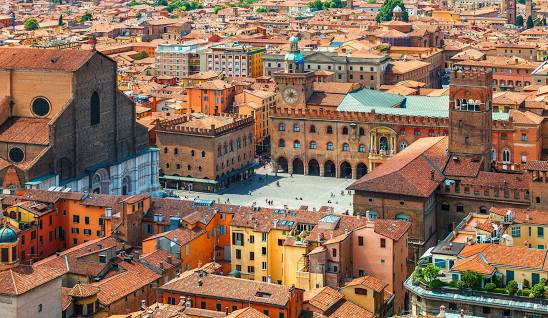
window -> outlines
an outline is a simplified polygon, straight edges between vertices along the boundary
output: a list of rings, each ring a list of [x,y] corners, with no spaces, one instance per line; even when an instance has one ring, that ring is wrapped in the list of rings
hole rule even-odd
[[[293,127],[293,131],[296,132],[300,132],[300,126],[298,124],[294,124]]]
[[[249,254],[249,258],[250,260],[254,260],[254,252],[250,252]]]
[[[419,129],[415,129],[414,131],[414,135],[416,136],[420,136],[421,135],[421,131]]]
[[[244,244],[244,234],[242,233],[232,233],[232,244],[238,246],[243,246]]]
[[[358,150],[358,152],[363,153],[365,153],[365,146],[364,144],[360,144]]]
[[[278,143],[278,147],[282,148],[285,147],[285,141],[284,139],[280,139]]]
[[[284,240],[282,239],[278,239],[277,243],[279,247],[280,246],[284,246],[283,245]]]
[[[83,223],[87,224],[90,224],[90,220],[88,216],[85,216],[85,222]]]
[[[358,295],[367,295],[367,289],[361,288],[355,288],[355,294]]]
[[[334,147],[333,148],[333,144],[332,142],[328,142],[326,146],[326,149],[329,151],[333,151]]]
[[[504,163],[509,163],[510,161],[510,150],[506,148],[503,151],[502,155],[502,159]]]
[[[398,220],[407,221],[407,223],[410,219],[410,218],[407,214],[403,213],[398,213],[397,215],[396,213],[395,219]]]
[[[315,133],[316,131],[316,129],[314,125],[311,125],[309,129],[310,134],[311,133]]]
[[[402,141],[399,146],[401,152],[403,150],[407,147],[407,143],[404,141]]]
[[[77,215],[73,215],[73,223],[79,223],[80,219],[81,218]]]
[[[42,304],[38,304],[38,312],[42,312],[43,310],[43,305]]]
[[[317,149],[317,145],[315,141],[311,141],[309,145],[309,148],[312,149]]]
[[[364,240],[363,236],[358,236],[358,244],[359,246],[363,246],[364,244]]]
[[[202,301],[200,305],[201,309],[206,309],[206,302]]]
[[[267,233],[262,233],[261,236],[262,242],[266,242],[267,240]]]
[[[333,129],[332,126],[327,126],[326,131],[327,134],[331,134],[333,133]]]
[[[25,157],[24,153],[22,149],[18,147],[14,147],[9,150],[8,156],[11,162],[18,163],[23,161]]]
[[[537,235],[539,238],[543,238],[544,236],[544,228],[540,226],[538,227],[537,228]]]
[[[359,128],[359,134],[360,136],[364,136],[365,135],[365,131],[364,128]]]
[[[91,97],[90,106],[90,123],[92,126],[96,125],[100,123],[100,98],[98,93],[94,92]]]
[[[349,131],[348,127],[344,126],[342,129],[342,134],[344,135],[348,135]]]
[[[261,247],[261,253],[262,255],[266,255],[267,253],[267,248],[265,247]]]
[[[491,308],[489,307],[482,307],[482,313],[485,314],[490,314],[491,312]]]
[[[521,141],[527,141],[527,134],[526,133],[522,133],[521,136]]]
[[[514,226],[514,228],[513,226],[511,230],[512,232],[512,237],[520,237],[521,235],[521,227],[519,226]]]
[[[382,248],[386,248],[386,240],[385,238],[381,238],[380,241],[380,247]]]
[[[456,208],[456,212],[464,212],[464,207],[463,205],[459,203],[460,204],[457,204]]]
[[[337,257],[337,249],[333,248],[332,251],[332,257]]]
[[[254,267],[255,266],[248,266],[248,273],[254,273],[255,272]]]
[[[348,152],[349,150],[349,144],[345,143],[344,142],[342,149],[344,152]]]
[[[241,259],[241,251],[240,249],[236,249],[235,251],[236,257],[236,259]]]
[[[296,140],[295,139],[293,146],[294,144],[294,148],[297,149],[301,148],[301,146],[300,141]]]
[[[264,260],[261,264],[262,271],[263,270],[267,270],[267,264]]]
[[[220,304],[216,304],[216,311],[221,311],[222,309],[222,305]]]
[[[280,123],[279,126],[279,131],[285,131],[285,124],[284,123]]]
[[[32,105],[32,111],[36,117],[43,117],[48,115],[50,111],[51,106],[48,100],[42,97],[38,97],[33,100]]]

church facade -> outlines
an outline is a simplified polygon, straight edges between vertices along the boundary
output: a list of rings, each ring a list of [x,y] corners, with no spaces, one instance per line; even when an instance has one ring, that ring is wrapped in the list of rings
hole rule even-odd
[[[147,129],[136,123],[133,103],[116,88],[116,63],[98,52],[77,50],[21,49],[0,49],[0,181],[3,189],[27,188],[44,189],[59,187],[67,190],[114,194],[130,194],[158,190],[158,150],[148,146]]]

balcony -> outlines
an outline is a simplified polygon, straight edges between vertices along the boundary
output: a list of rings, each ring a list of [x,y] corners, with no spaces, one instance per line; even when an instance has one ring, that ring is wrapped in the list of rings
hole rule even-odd
[[[378,150],[377,149],[373,149],[369,154],[369,156],[368,156],[370,160],[380,160],[384,161],[388,159],[396,154],[394,150],[386,150],[382,149]]]

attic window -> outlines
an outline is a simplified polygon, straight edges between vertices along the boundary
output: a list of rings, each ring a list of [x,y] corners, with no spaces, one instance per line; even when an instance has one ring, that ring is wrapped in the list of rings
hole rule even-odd
[[[267,298],[271,298],[272,295],[269,293],[258,291],[257,291],[255,295],[257,297]]]
[[[24,159],[24,153],[22,149],[18,147],[14,147],[10,149],[8,154],[10,161],[11,161],[15,163],[19,163],[23,161]]]
[[[48,100],[42,97],[38,97],[33,100],[32,105],[32,111],[35,116],[39,117],[43,117],[47,115],[50,111],[51,106]]]

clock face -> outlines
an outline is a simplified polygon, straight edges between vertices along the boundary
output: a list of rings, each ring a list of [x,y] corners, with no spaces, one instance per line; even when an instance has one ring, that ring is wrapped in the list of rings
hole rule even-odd
[[[282,96],[285,102],[289,104],[293,104],[297,102],[299,97],[296,89],[292,87],[288,87],[284,89],[282,93]]]

